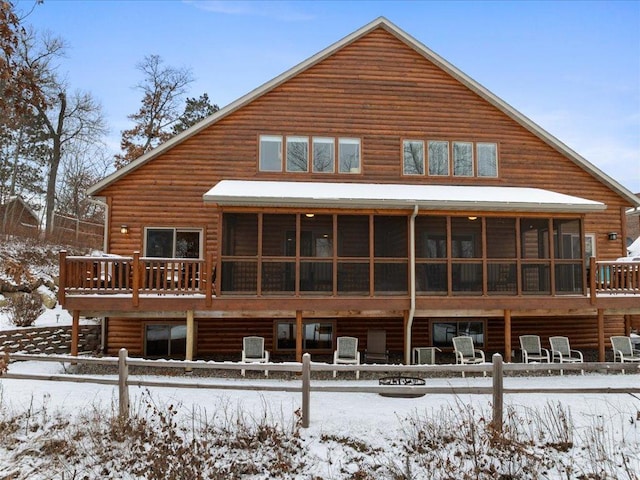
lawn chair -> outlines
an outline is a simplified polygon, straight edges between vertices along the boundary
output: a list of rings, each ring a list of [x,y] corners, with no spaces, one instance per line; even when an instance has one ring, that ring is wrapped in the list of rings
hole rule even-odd
[[[629,336],[612,336],[610,338],[614,355],[614,362],[620,361],[621,363],[628,362],[640,362],[640,350],[634,349]]]
[[[388,363],[389,354],[386,348],[386,330],[369,329],[367,336],[367,347],[364,356],[364,362],[375,362]]]
[[[349,364],[360,365],[360,352],[357,350],[358,346],[358,339],[354,337],[337,337],[337,348],[334,352],[334,364]],[[356,371],[356,379],[359,379],[359,371]],[[336,372],[334,369],[333,373],[333,377],[336,378]]]
[[[264,338],[257,336],[243,337],[242,363],[269,363],[269,352],[264,349]],[[246,370],[242,369],[241,374],[244,378]],[[265,370],[265,376],[268,376],[268,370]]]
[[[452,337],[453,346],[456,359],[456,364],[474,364],[485,363],[485,356],[483,351],[479,349],[475,349],[472,337],[467,336]],[[465,375],[464,370],[462,374],[463,378]],[[482,372],[485,377],[487,372]]]
[[[548,350],[541,347],[540,337],[537,335],[523,335],[519,337],[522,353],[524,363],[537,362],[535,361],[550,363],[550,355]]]
[[[554,336],[549,338],[551,349],[551,357],[553,362],[557,360],[561,363],[584,363],[583,355],[580,351],[571,349],[568,337],[560,336]],[[560,370],[561,376],[564,370]],[[584,374],[584,370],[580,371]]]

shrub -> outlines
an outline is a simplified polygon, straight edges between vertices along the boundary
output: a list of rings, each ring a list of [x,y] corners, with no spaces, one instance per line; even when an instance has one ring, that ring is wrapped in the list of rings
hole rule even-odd
[[[8,315],[10,322],[19,327],[27,327],[32,326],[43,311],[43,303],[39,294],[35,292],[28,294],[18,294],[11,297],[10,298],[7,305],[3,309]]]

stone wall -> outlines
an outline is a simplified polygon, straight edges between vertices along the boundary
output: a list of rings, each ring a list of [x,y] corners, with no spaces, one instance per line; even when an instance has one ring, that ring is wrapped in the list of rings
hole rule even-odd
[[[71,340],[71,325],[23,328],[12,330],[0,330],[0,352],[38,354],[70,354]],[[80,324],[78,352],[99,352],[101,345],[101,324]]]

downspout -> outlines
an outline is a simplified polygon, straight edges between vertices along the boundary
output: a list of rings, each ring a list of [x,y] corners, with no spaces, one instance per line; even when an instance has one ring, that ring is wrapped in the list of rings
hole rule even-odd
[[[415,219],[418,213],[419,207],[415,204],[413,212],[410,218],[410,228],[409,235],[410,243],[409,247],[410,277],[409,281],[410,295],[410,308],[407,320],[405,336],[405,365],[411,365],[411,353],[412,327],[416,306],[416,284],[415,263],[416,259],[415,246]]]

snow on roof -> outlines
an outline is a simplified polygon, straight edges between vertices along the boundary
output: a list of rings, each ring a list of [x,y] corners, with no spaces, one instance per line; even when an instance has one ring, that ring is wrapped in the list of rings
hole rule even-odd
[[[541,189],[521,187],[425,185],[351,183],[222,180],[203,195],[204,202],[230,206],[328,207],[402,209],[415,207],[462,210],[521,211],[546,211],[583,212],[604,210],[607,206],[600,202]]]
[[[627,247],[627,249],[629,256],[636,257],[640,257],[640,237],[639,237]]]

